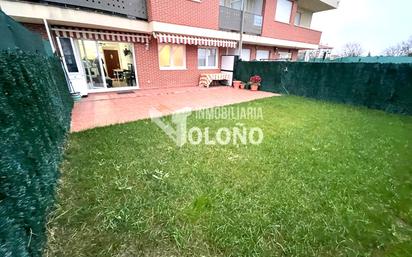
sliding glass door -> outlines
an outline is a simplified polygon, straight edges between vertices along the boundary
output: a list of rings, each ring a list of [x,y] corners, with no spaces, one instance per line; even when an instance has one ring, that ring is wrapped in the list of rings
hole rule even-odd
[[[106,79],[106,75],[105,68],[103,64],[103,60],[98,50],[98,41],[82,40],[76,40],[79,47],[81,61],[86,75],[87,84],[89,89],[100,89],[107,88]]]
[[[63,54],[64,58],[65,67],[72,83],[76,88],[77,91],[91,92],[100,92],[106,89],[122,89],[128,87],[137,87],[137,82],[136,69],[133,44],[129,43],[118,42],[98,41],[68,38],[60,37],[58,41],[60,49]],[[81,87],[83,89],[77,89]]]

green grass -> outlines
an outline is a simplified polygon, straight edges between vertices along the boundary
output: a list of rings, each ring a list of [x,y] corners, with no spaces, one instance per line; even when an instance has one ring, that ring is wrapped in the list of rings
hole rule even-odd
[[[261,127],[265,137],[261,145],[222,146],[188,145],[179,148],[151,121],[141,121],[71,134],[65,156],[56,209],[50,217],[48,256],[68,257],[95,256],[197,256],[334,256],[412,256],[412,117],[387,114],[383,112],[292,97],[276,97],[238,105],[263,108],[264,120],[200,120],[191,115],[188,126],[210,127],[213,132],[222,127],[232,127],[241,122],[248,127]]]

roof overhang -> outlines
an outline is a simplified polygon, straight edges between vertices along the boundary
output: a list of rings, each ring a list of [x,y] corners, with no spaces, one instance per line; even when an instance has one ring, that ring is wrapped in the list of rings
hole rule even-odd
[[[297,0],[298,4],[299,7],[313,12],[320,12],[330,10],[337,9],[339,4],[339,0]]]
[[[131,32],[152,33],[149,30],[149,23],[145,21],[136,20],[110,15],[99,13],[56,6],[45,5],[43,4],[16,1],[0,0],[0,7],[7,15],[20,22],[35,23],[43,23],[43,19],[46,19],[49,23],[54,25],[75,26],[88,28],[103,29]]]

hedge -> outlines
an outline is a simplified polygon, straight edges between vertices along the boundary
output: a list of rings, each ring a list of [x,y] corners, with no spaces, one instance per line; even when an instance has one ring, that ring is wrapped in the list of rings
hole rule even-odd
[[[59,164],[61,160],[65,141],[70,125],[71,111],[73,104],[60,62],[56,57],[48,57],[38,54],[14,50],[0,52],[0,147],[1,151],[0,160],[0,256],[21,257],[29,256],[33,257],[42,256],[42,252],[46,242],[46,218],[53,204],[57,180],[59,176]]]
[[[245,62],[239,61],[235,73],[235,78],[244,81],[248,81],[249,77],[256,74],[262,76],[262,90],[286,94],[290,94],[335,102],[364,106],[389,112],[407,114],[412,114],[412,63],[399,64],[389,63],[316,63],[294,62]]]

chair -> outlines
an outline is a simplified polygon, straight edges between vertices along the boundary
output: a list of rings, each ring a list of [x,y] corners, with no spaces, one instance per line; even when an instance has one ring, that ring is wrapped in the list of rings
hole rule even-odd
[[[128,86],[133,87],[131,86],[135,86],[136,77],[135,76],[134,68],[133,64],[128,64],[128,69],[126,70],[124,70],[124,77]]]

